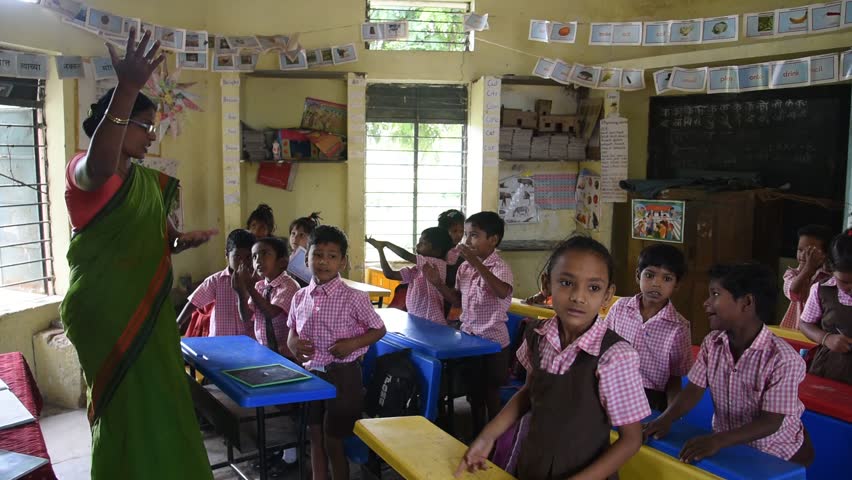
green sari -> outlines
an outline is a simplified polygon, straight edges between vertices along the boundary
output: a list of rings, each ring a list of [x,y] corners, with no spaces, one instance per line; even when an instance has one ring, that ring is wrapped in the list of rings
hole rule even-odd
[[[180,350],[175,311],[169,296],[173,281],[167,225],[167,210],[177,194],[178,180],[151,169],[134,164],[119,190],[100,212],[72,238],[67,257],[71,268],[71,282],[60,312],[67,336],[75,346],[87,383],[89,421],[92,429],[92,479],[212,479],[212,474],[193,408]]]

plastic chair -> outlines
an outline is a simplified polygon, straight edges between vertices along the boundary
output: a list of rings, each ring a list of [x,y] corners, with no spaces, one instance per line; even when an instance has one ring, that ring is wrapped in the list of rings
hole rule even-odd
[[[420,384],[423,401],[421,415],[433,422],[437,417],[437,410],[440,391],[442,365],[440,361],[434,358],[411,350],[410,354],[412,362],[420,374]],[[405,349],[405,348],[387,340],[383,339],[369,348],[362,361],[362,369],[364,377],[364,385],[368,384],[371,378],[377,357],[386,354]],[[366,465],[370,459],[370,449],[358,437],[351,435],[344,440],[345,453],[351,462],[360,465]]]

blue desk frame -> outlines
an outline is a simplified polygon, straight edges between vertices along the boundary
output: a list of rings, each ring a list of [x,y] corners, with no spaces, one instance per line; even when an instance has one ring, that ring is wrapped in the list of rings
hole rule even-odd
[[[255,408],[258,434],[258,453],[260,468],[260,480],[266,480],[268,476],[266,461],[266,448],[265,407],[286,404],[300,404],[301,408],[298,441],[300,478],[304,478],[305,466],[305,433],[306,423],[305,404],[310,401],[330,399],[336,397],[336,390],[334,386],[312,375],[291,361],[272,351],[246,336],[222,336],[220,337],[195,337],[181,339],[181,351],[186,362],[190,367],[192,380],[195,381],[195,369],[199,371],[240,406],[246,408]],[[298,371],[311,375],[311,379],[285,384],[254,388],[249,387],[222,373],[225,370],[269,364],[281,364]],[[232,446],[228,443],[228,462],[211,466],[213,470],[227,466],[232,468],[241,477],[246,478],[235,465],[253,457],[234,459]]]
[[[446,325],[441,325],[394,308],[376,310],[386,325],[387,333],[382,341],[404,348],[409,348],[440,360],[444,366],[444,376],[447,380],[448,392],[445,404],[447,413],[447,432],[454,436],[454,399],[452,371],[456,360],[501,352],[501,346],[495,342],[462,332]]]

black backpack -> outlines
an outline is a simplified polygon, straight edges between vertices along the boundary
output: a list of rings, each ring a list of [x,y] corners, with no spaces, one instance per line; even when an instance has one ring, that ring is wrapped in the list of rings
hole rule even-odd
[[[367,389],[365,411],[369,417],[393,417],[417,415],[421,414],[422,391],[420,387],[419,374],[410,357],[410,348],[376,357],[375,367]]]

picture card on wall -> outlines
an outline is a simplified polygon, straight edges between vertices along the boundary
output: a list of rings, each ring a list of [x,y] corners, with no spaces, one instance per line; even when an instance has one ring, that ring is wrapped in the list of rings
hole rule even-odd
[[[530,25],[528,39],[534,41],[543,42],[548,43],[549,25],[550,21],[542,20],[530,20]]]
[[[41,0],[40,5],[48,9],[56,12],[63,16],[71,18],[78,16],[82,8],[85,13],[86,7],[81,1],[73,0]]]
[[[590,32],[589,45],[612,45],[612,35],[613,25],[610,23],[590,23]]]
[[[94,71],[94,76],[95,80],[113,79],[117,77],[110,57],[92,57],[91,60]]]
[[[655,90],[658,95],[662,94],[670,90],[669,83],[671,78],[672,70],[670,69],[665,69],[654,72],[653,76],[655,84]]]
[[[669,28],[669,37],[668,42],[671,44],[696,44],[701,43],[702,37],[702,33],[703,19],[696,19],[692,20],[679,20],[671,21]]]
[[[214,49],[216,54],[233,54],[237,53],[238,49],[233,47],[227,37],[217,36],[214,40]]]
[[[93,8],[89,8],[87,12],[86,21],[87,26],[114,35],[121,35],[123,24],[123,17],[111,14],[111,13]]]
[[[333,61],[332,48],[320,48],[306,53],[307,57],[307,63],[309,67],[328,65],[332,65]]]
[[[701,92],[706,89],[707,71],[707,67],[691,69],[685,69],[675,66],[672,70],[672,75],[669,84],[669,89],[690,92]]]
[[[188,70],[208,70],[208,52],[178,52],[176,55],[176,67]]]
[[[571,81],[578,84],[589,87],[596,87],[600,78],[601,68],[597,66],[587,66],[579,64],[575,64],[571,74]]]
[[[477,14],[472,12],[464,16],[464,32],[475,31],[481,31],[489,29],[488,18],[488,14]]]
[[[237,64],[236,55],[230,54],[226,54],[216,53],[213,58],[212,70],[221,72],[228,71],[237,71]]]
[[[15,52],[7,51],[0,51],[0,76],[4,76],[13,77],[17,76],[17,55]]]
[[[258,40],[255,36],[228,36],[228,41],[232,48],[241,49],[261,49],[261,46]]]
[[[772,36],[777,33],[777,11],[746,14],[743,15],[744,20],[745,38],[752,38]]]
[[[738,23],[739,19],[739,15],[729,15],[729,16],[706,19],[703,20],[702,35],[702,43],[716,43],[737,41],[739,36]]]
[[[838,81],[839,77],[838,72],[838,54],[828,54],[810,57],[810,84],[816,84],[829,83]]]
[[[852,79],[852,50],[841,53],[841,61],[840,78],[843,80],[847,80]]]
[[[794,35],[807,33],[809,28],[808,13],[808,6],[790,8],[777,10],[777,35]]]
[[[621,76],[621,89],[626,91],[639,90],[645,89],[644,70],[638,69],[623,69]]]
[[[625,23],[614,23],[611,30],[612,36],[612,44],[615,45],[638,46],[642,45],[642,22],[627,22]]]
[[[137,38],[140,38],[139,32],[141,31],[141,27],[142,23],[140,18],[123,17],[122,32],[121,38],[126,39],[129,35],[131,28],[137,32]]]
[[[357,60],[357,51],[354,43],[350,43],[345,45],[333,46],[332,49],[332,57],[334,65],[356,62]],[[304,51],[302,51],[302,56],[304,56]]]
[[[187,30],[185,34],[184,51],[189,52],[204,52],[206,55],[208,44],[208,33],[205,31],[195,31]]]
[[[557,60],[554,66],[550,75],[550,78],[559,83],[566,84],[570,84],[570,77],[573,64],[569,64],[561,60]]]
[[[256,38],[262,49],[265,52],[273,50],[284,50],[289,42],[289,37],[284,35],[258,35]]]
[[[735,66],[728,66],[724,67],[712,67],[708,69],[708,80],[707,93],[737,93],[739,90],[739,79],[738,68]]]
[[[602,89],[617,89],[621,87],[622,73],[622,68],[602,68],[597,88]]]
[[[38,79],[47,80],[48,57],[44,55],[30,54],[24,54],[20,53],[16,55],[17,63],[17,76],[23,78]]]
[[[259,54],[250,52],[240,53],[241,54],[236,55],[237,65],[237,69],[240,71],[254,71],[257,64]]]
[[[58,78],[62,79],[71,78],[84,78],[85,76],[83,68],[83,59],[79,56],[55,56]]]
[[[185,47],[186,30],[182,29],[178,29],[160,26],[156,26],[154,32],[154,38],[160,42],[160,47],[166,50],[179,51],[183,51]]]
[[[298,53],[295,58],[291,58],[284,53],[279,53],[279,70],[303,70],[308,68],[306,54],[304,50],[303,50]]]
[[[550,22],[550,30],[549,39],[551,42],[564,43],[575,43],[576,39],[577,26],[577,22]]]
[[[769,88],[769,64],[763,63],[738,67],[739,87],[740,92],[763,90]]]
[[[808,14],[811,32],[817,32],[834,30],[839,28],[841,24],[842,2],[833,2],[824,4],[813,4],[809,6]]]
[[[783,61],[773,62],[770,65],[770,88],[776,89],[781,88],[788,88],[806,86],[810,84],[810,57],[807,58]]]
[[[668,42],[668,36],[670,27],[669,22],[645,22],[644,24],[643,45],[648,46],[665,46]]]
[[[551,78],[552,73],[556,65],[557,60],[546,58],[539,58],[536,64],[532,73],[537,76],[544,78]]]
[[[843,0],[842,17],[842,27],[847,28],[852,27],[852,0]]]

